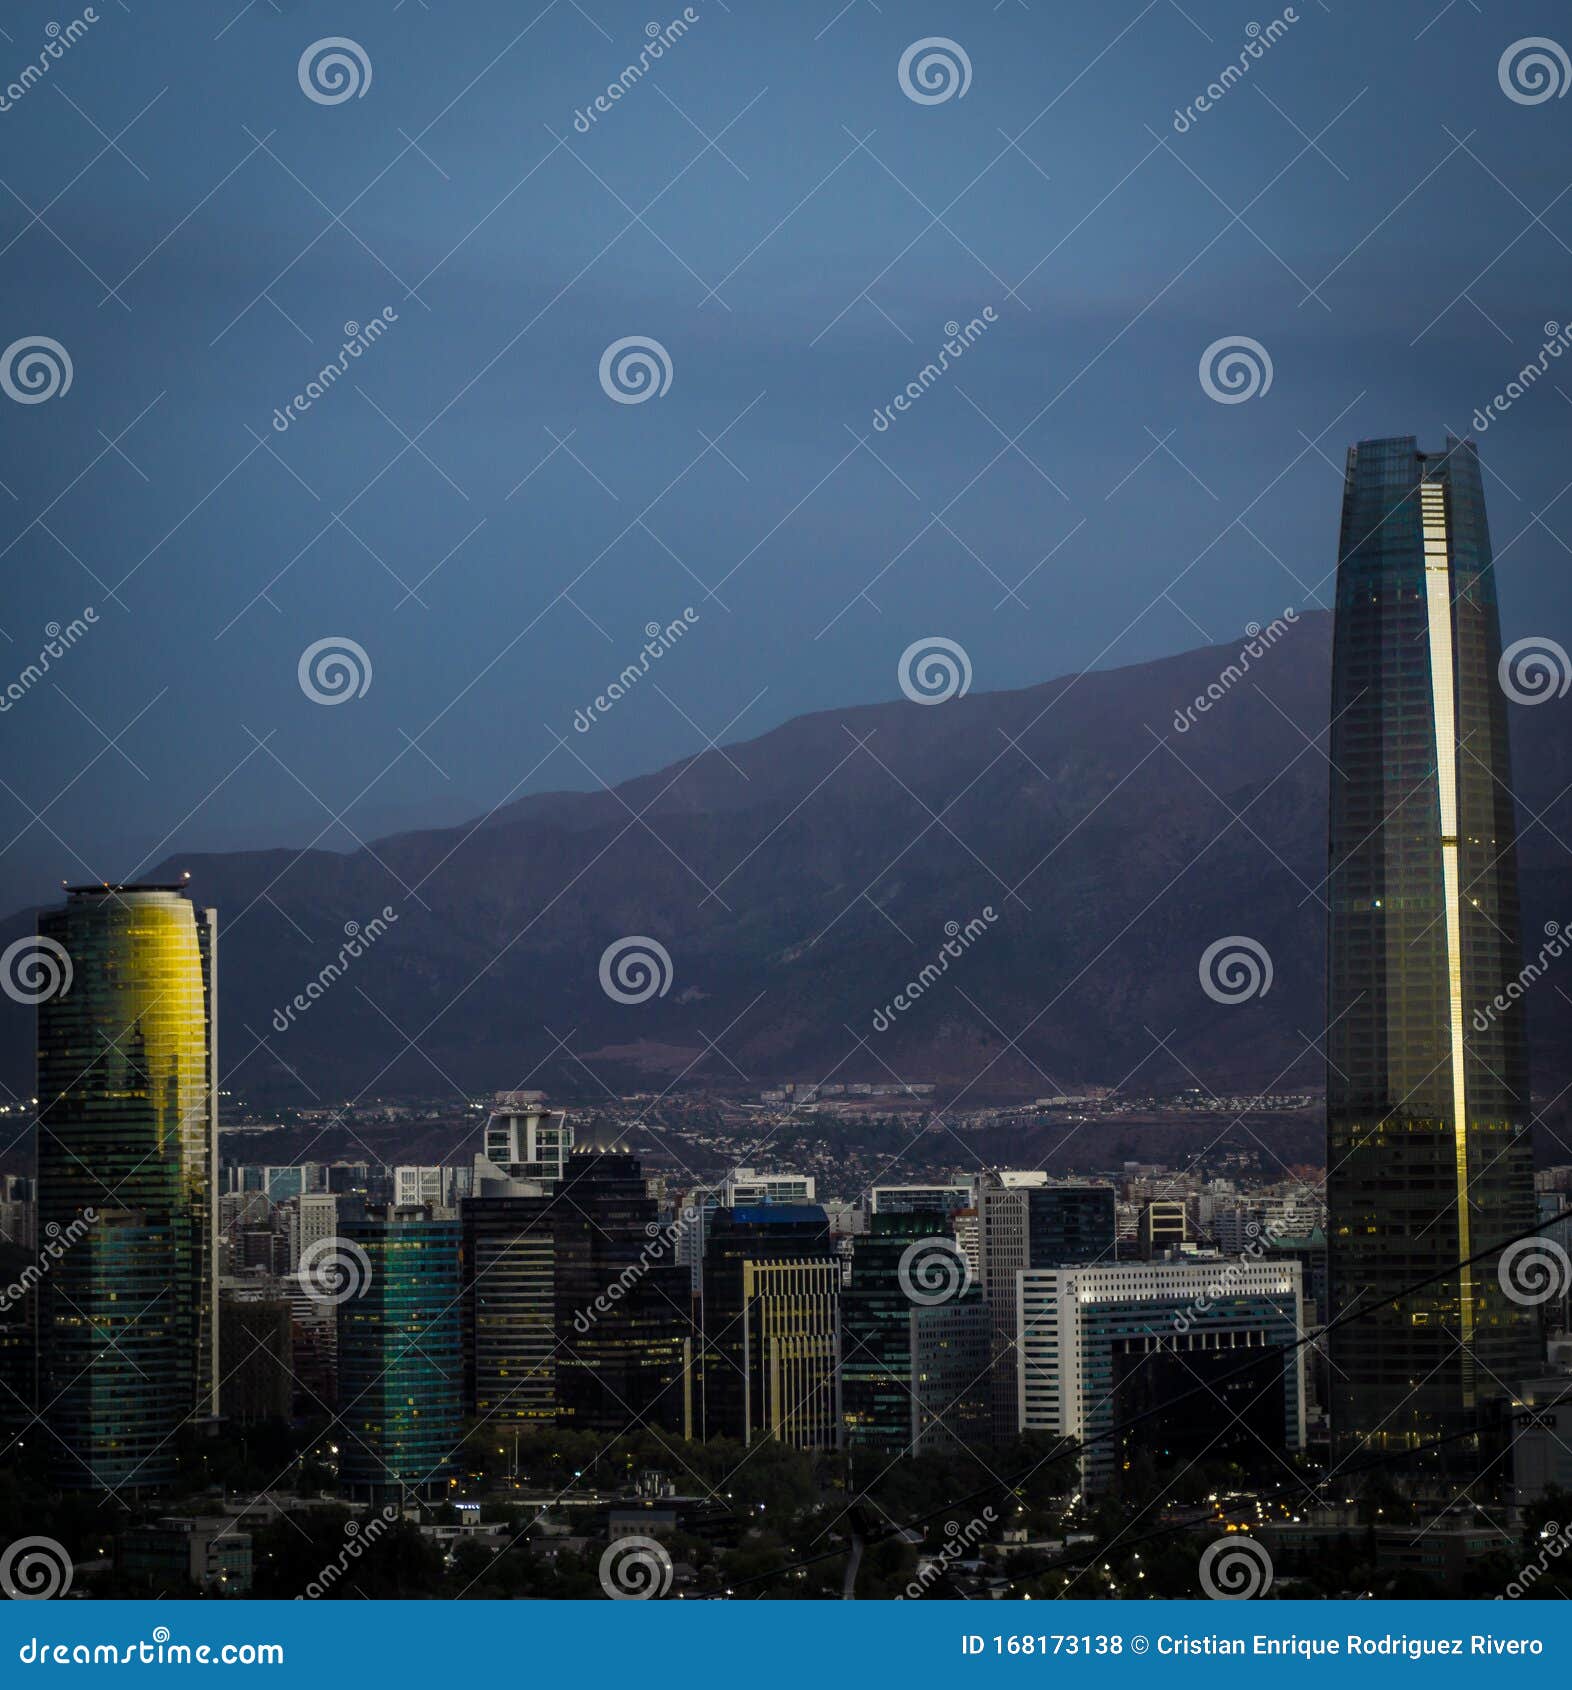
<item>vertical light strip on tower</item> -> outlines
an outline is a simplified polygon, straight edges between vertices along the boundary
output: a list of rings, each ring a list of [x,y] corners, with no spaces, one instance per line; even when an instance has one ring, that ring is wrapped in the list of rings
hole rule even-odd
[[[1426,481],[1420,488],[1438,789],[1447,952],[1449,1026],[1457,1187],[1458,1256],[1464,1260],[1472,1254],[1468,1191],[1467,1108],[1465,1076],[1458,837],[1457,756],[1451,574],[1445,488],[1441,482]],[[1460,1269],[1460,1315],[1462,1344],[1473,1341],[1474,1314],[1471,1269]],[[1465,1396],[1472,1399],[1472,1370],[1464,1354]]]

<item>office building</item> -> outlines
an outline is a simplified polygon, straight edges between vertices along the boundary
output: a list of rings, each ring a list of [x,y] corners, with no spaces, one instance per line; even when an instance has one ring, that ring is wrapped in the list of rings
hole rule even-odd
[[[507,1091],[496,1093],[483,1133],[482,1157],[492,1165],[492,1170],[510,1177],[554,1184],[562,1179],[574,1141],[573,1125],[562,1111],[546,1109],[540,1092]]]
[[[1087,1265],[1025,1270],[1020,1275],[1018,1328],[1020,1428],[1075,1439],[1082,1443],[1081,1482],[1089,1492],[1108,1487],[1134,1448],[1176,1461],[1227,1454],[1233,1448],[1298,1450],[1304,1442],[1305,1411],[1300,1319],[1301,1283],[1299,1264],[1216,1259]],[[1113,1430],[1139,1415],[1142,1424],[1118,1435]]]
[[[470,1324],[470,1372],[475,1402],[488,1393],[512,1418],[537,1419],[552,1402],[558,1424],[571,1429],[613,1434],[640,1423],[686,1437],[692,1424],[694,1354],[689,1273],[676,1262],[676,1234],[661,1218],[638,1161],[613,1143],[590,1141],[574,1147],[559,1182],[481,1180],[479,1194],[464,1203],[467,1244],[477,1264],[467,1293]],[[553,1338],[543,1343],[547,1318]]]
[[[217,1250],[216,911],[195,909],[182,884],[71,887],[63,906],[40,914],[42,946],[69,959],[69,980],[38,1008],[38,1195],[40,1227],[81,1234],[39,1285],[39,1386],[57,1483],[64,1487],[121,1491],[163,1485],[174,1477],[177,1435],[186,1423],[215,1414],[218,1377]]]
[[[989,1311],[975,1285],[961,1296],[944,1303],[914,1306],[910,1316],[911,1446],[913,1454],[979,1449],[992,1442],[991,1359],[991,1323]]]
[[[947,1289],[957,1296],[966,1288],[969,1274],[943,1214],[893,1210],[870,1215],[870,1231],[854,1240],[849,1277],[841,1298],[842,1403],[848,1449],[875,1449],[898,1453],[908,1448],[912,1435],[912,1314],[919,1304],[912,1294],[928,1295],[924,1262],[935,1268],[934,1295]]]
[[[467,1413],[500,1422],[549,1423],[556,1419],[557,1336],[553,1230],[539,1183],[482,1179],[480,1193],[465,1199],[461,1206],[463,1238],[464,1356]]]
[[[840,1409],[837,1397],[841,1263],[835,1255],[824,1210],[816,1205],[766,1204],[717,1210],[705,1253],[701,1307],[703,1365],[699,1436],[728,1437],[745,1444],[776,1434],[805,1447],[832,1447],[840,1441]]]
[[[1461,1433],[1441,1459],[1478,1464],[1466,1438],[1502,1397],[1537,1367],[1535,1311],[1505,1294],[1491,1249],[1535,1222],[1523,1010],[1513,986],[1522,963],[1512,778],[1493,564],[1479,461],[1473,443],[1452,441],[1435,455],[1405,438],[1365,441],[1349,452],[1341,531],[1332,684],[1327,1067],[1330,1314],[1340,1325],[1329,1334],[1335,1455],[1407,1451]]]
[[[291,1310],[288,1299],[278,1290],[225,1285],[220,1292],[220,1349],[224,1359],[219,1406],[225,1420],[242,1424],[271,1420],[288,1421],[293,1409],[293,1358]]]
[[[337,1305],[340,1485],[347,1495],[380,1503],[439,1496],[455,1473],[462,1436],[462,1352],[460,1328],[459,1225],[431,1218],[424,1208],[370,1211],[343,1226],[343,1240],[364,1255],[366,1270],[357,1274],[358,1288]]]
[[[1137,1229],[1137,1251],[1144,1260],[1155,1260],[1173,1250],[1181,1250],[1191,1242],[1191,1233],[1186,1202],[1182,1199],[1150,1200],[1141,1209]]]
[[[721,1205],[728,1207],[741,1207],[767,1203],[810,1204],[816,1201],[816,1181],[814,1177],[788,1173],[770,1173],[747,1167],[731,1169],[722,1183],[719,1194]]]
[[[1019,1274],[1025,1269],[1113,1259],[1115,1252],[1115,1194],[1111,1186],[1048,1185],[1032,1177],[989,1172],[979,1176],[976,1194],[979,1272],[982,1290],[994,1323],[994,1435],[1000,1440],[1014,1437],[1021,1428],[1017,1416],[1017,1294]]]
[[[936,1213],[948,1217],[956,1211],[970,1206],[972,1201],[972,1186],[968,1183],[940,1185],[875,1185],[869,1191],[869,1213],[874,1214],[902,1212]]]

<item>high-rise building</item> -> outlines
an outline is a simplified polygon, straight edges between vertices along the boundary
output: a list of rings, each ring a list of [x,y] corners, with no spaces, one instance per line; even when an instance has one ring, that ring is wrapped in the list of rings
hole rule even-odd
[[[743,1207],[766,1203],[812,1203],[816,1201],[816,1183],[815,1176],[761,1171],[750,1167],[735,1167],[728,1173],[720,1188],[720,1201],[726,1207]]]
[[[242,1423],[289,1419],[293,1405],[293,1361],[290,1304],[280,1289],[264,1286],[255,1288],[225,1285],[220,1292],[220,1334],[224,1365],[219,1404],[225,1420]]]
[[[40,943],[61,959],[62,986],[40,1004],[38,1022],[38,1199],[40,1226],[81,1232],[39,1286],[39,1387],[58,1481],[63,1487],[122,1490],[162,1485],[174,1477],[177,1434],[186,1422],[215,1414],[218,1379],[217,1250],[216,911],[195,909],[181,885],[103,885],[67,888],[66,904],[39,916]]]
[[[1479,460],[1472,442],[1449,441],[1441,454],[1420,452],[1413,437],[1363,442],[1349,452],[1340,544],[1332,689],[1327,1068],[1330,1314],[1366,1311],[1330,1333],[1333,1433],[1342,1454],[1403,1450],[1474,1428],[1484,1407],[1535,1368],[1534,1313],[1504,1294],[1494,1257],[1457,1265],[1534,1224],[1526,1049],[1520,1004],[1496,1011],[1521,965],[1513,796],[1496,595]]]
[[[561,1180],[574,1140],[573,1127],[562,1111],[546,1109],[540,1092],[511,1091],[497,1093],[484,1130],[482,1156],[496,1170],[512,1177],[554,1183]]]
[[[537,1418],[549,1411],[566,1428],[613,1434],[640,1423],[685,1436],[691,1427],[693,1339],[689,1274],[676,1260],[676,1233],[663,1222],[637,1159],[610,1144],[587,1143],[569,1155],[558,1183],[481,1178],[477,1194],[462,1205],[466,1230],[466,1298],[468,1373],[476,1405],[489,1396],[506,1418]]]
[[[839,1304],[842,1273],[822,1207],[804,1204],[765,1204],[716,1210],[706,1248],[701,1309],[703,1356],[700,1437],[729,1437],[745,1444],[776,1435],[807,1447],[832,1446],[840,1440],[839,1375]]]
[[[1025,1270],[1020,1277],[1018,1384],[1021,1428],[1082,1442],[1081,1477],[1089,1491],[1107,1487],[1130,1448],[1143,1447],[1180,1460],[1227,1454],[1234,1446],[1298,1450],[1304,1442],[1305,1414],[1299,1263],[1212,1260],[1102,1264]],[[1114,1429],[1139,1416],[1142,1425],[1116,1437]]]
[[[476,1416],[500,1421],[549,1422],[556,1418],[557,1340],[553,1235],[548,1206],[539,1183],[482,1179],[479,1192],[462,1202],[466,1410]]]
[[[937,1304],[913,1307],[910,1326],[911,1446],[913,1454],[955,1449],[974,1450],[992,1441],[991,1365],[991,1326],[989,1310],[975,1286],[959,1296]]]
[[[347,1294],[337,1306],[340,1484],[347,1494],[377,1502],[398,1502],[405,1494],[430,1498],[444,1491],[455,1470],[462,1437],[462,1353],[460,1328],[459,1225],[430,1219],[425,1208],[369,1212],[343,1226],[341,1235],[349,1252]],[[363,1266],[352,1261],[355,1250],[364,1258]]]
[[[852,1247],[850,1275],[841,1300],[842,1398],[847,1448],[903,1451],[910,1445],[912,1430],[912,1316],[918,1297],[959,1295],[971,1276],[942,1212],[892,1211],[870,1215],[868,1232],[858,1237]]]
[[[1018,1278],[1025,1269],[1114,1259],[1116,1196],[1111,1186],[1045,1184],[1029,1176],[990,1172],[979,1175],[976,1194],[979,1272],[983,1294],[993,1317],[995,1360],[994,1378],[995,1434],[997,1439],[1013,1438],[1019,1430],[1017,1390]]]

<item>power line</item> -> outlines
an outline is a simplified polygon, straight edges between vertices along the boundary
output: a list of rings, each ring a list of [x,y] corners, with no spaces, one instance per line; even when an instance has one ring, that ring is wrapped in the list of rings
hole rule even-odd
[[[1285,1357],[1314,1344],[1338,1328],[1369,1316],[1394,1303],[1448,1279],[1465,1268],[1489,1258],[1563,1221],[1572,1221],[1572,1209],[1563,1209],[1559,1213],[1385,1296],[1379,1301],[1351,1306],[1332,1318],[1315,1335],[1306,1335],[1283,1349]],[[864,1535],[869,1543],[886,1541],[898,1532],[908,1532],[997,1492],[1013,1492],[1048,1462],[1077,1447],[1077,1440],[1062,1438],[1061,1443],[1016,1477],[984,1486],[909,1521],[906,1525]],[[1209,1382],[1198,1383],[1154,1406],[1079,1441],[1080,1450],[1121,1435],[1153,1418],[1169,1413],[1175,1405],[1260,1366],[1260,1356],[1253,1356]],[[733,1589],[758,1584],[848,1553],[843,1547],[800,1558],[772,1571],[735,1582]],[[1417,1454],[1478,1435],[1468,1430],[1378,1458],[1373,1467],[1410,1460]],[[1089,1551],[1087,1555],[1054,1565],[1078,1564],[1102,1551]]]

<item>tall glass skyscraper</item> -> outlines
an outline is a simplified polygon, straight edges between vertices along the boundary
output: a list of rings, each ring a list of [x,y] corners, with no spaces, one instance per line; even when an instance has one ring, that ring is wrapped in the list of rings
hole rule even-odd
[[[181,884],[68,887],[66,905],[40,915],[39,935],[70,961],[63,987],[40,1004],[38,1028],[38,1195],[41,1226],[80,1233],[39,1284],[39,1386],[57,1480],[64,1488],[116,1490],[163,1485],[173,1477],[179,1428],[216,1411],[217,1359],[216,1237],[217,1097],[215,1021],[216,911],[195,909]]]
[[[434,1498],[444,1494],[457,1469],[457,1455],[462,1439],[463,1359],[461,1337],[460,1228],[457,1222],[432,1220],[425,1206],[371,1211],[341,1227],[349,1294],[337,1306],[341,1485],[349,1495],[378,1502],[397,1502],[408,1496]]]
[[[1526,1055],[1521,1009],[1481,1016],[1521,966],[1514,818],[1505,701],[1497,679],[1501,642],[1480,466],[1473,443],[1449,440],[1443,453],[1422,453],[1412,437],[1363,442],[1349,452],[1338,574],[1332,694],[1327,1067],[1330,1311],[1371,1310],[1331,1334],[1333,1432],[1341,1456],[1401,1450],[1475,1428],[1486,1404],[1507,1394],[1535,1364],[1534,1313],[1505,1296],[1494,1258],[1456,1265],[1535,1222]],[[1421,1292],[1398,1293],[1434,1276]]]

